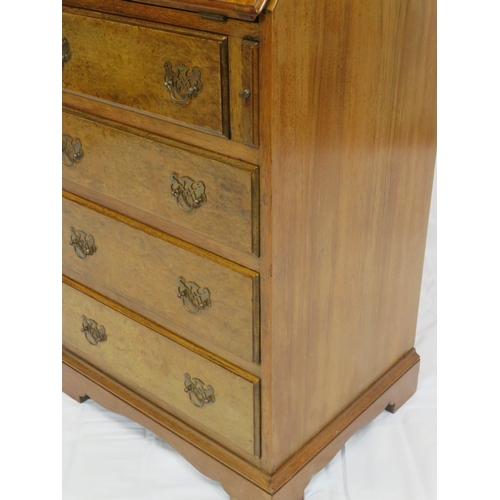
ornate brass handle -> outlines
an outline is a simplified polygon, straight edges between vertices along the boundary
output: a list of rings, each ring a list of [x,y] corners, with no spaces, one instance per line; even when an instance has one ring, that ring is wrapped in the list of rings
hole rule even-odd
[[[87,319],[86,315],[82,315],[82,328],[81,330],[85,335],[86,340],[92,345],[96,346],[100,342],[104,342],[107,340],[106,331],[104,326],[99,326],[97,322],[92,319]]]
[[[185,212],[190,213],[205,204],[207,200],[205,193],[205,186],[203,182],[199,181],[194,181],[190,178],[185,176],[181,177],[175,172],[170,175],[171,185],[171,193],[177,200],[177,204],[180,209]]]
[[[207,309],[211,307],[210,293],[208,288],[200,288],[195,282],[186,282],[182,276],[177,279],[179,284],[178,289],[178,298],[182,299],[185,310],[195,315],[204,309]]]
[[[209,385],[205,387],[205,384],[200,380],[196,378],[192,378],[188,373],[184,373],[184,378],[185,392],[189,394],[190,399],[191,403],[197,407],[202,408],[206,404],[215,403],[215,398],[214,391],[213,387]]]
[[[88,235],[84,232],[79,230],[75,230],[74,227],[71,227],[70,245],[73,246],[75,252],[79,258],[84,259],[96,253],[96,249],[94,237],[92,235]]]
[[[191,97],[195,97],[201,93],[203,86],[201,79],[201,73],[199,67],[194,67],[190,70],[185,66],[180,64],[173,67],[169,60],[164,63],[165,76],[164,79],[164,84],[168,89],[171,99],[178,104],[186,104]]]
[[[69,42],[67,38],[63,38],[62,41],[62,63],[63,67],[66,62],[70,61],[72,54],[70,48]]]
[[[68,167],[72,167],[76,162],[80,161],[83,157],[82,143],[78,137],[74,139],[68,135],[62,135],[62,163]]]

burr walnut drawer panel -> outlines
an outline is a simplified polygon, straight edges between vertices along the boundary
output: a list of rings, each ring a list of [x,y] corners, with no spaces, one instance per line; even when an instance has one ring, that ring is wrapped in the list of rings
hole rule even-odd
[[[92,287],[99,285],[131,301],[144,309],[164,318],[170,330],[179,326],[247,360],[257,362],[259,358],[259,282],[257,273],[207,252],[185,242],[65,192],[63,203],[63,265],[72,272],[85,277]]]
[[[248,253],[258,254],[258,167],[240,162],[227,160],[230,164],[211,157],[201,156],[185,149],[174,147],[172,141],[146,135],[141,132],[100,123],[67,113],[63,113],[63,177],[77,184],[111,197],[180,226]]]
[[[220,135],[229,136],[227,48],[227,37],[213,34],[111,16],[102,18],[65,12],[63,16],[63,89],[98,98],[141,111],[207,130]]]
[[[170,338],[149,328],[133,319],[131,315],[126,316],[68,285],[63,284],[63,346],[81,357],[100,370],[168,411],[173,408],[252,454],[258,454],[259,378],[228,365],[211,361],[203,356],[203,351],[195,352],[174,341],[175,335]]]

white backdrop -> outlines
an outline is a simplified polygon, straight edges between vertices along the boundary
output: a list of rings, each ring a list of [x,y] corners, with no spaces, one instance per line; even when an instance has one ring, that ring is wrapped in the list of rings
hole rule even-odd
[[[415,348],[422,358],[417,392],[395,415],[384,412],[372,422],[357,432],[327,467],[314,476],[305,493],[305,500],[436,500],[436,236],[436,198],[434,189],[426,251]],[[63,500],[227,500],[228,496],[219,484],[203,476],[171,448],[149,431],[129,420],[106,410],[91,400],[80,405],[63,393]]]

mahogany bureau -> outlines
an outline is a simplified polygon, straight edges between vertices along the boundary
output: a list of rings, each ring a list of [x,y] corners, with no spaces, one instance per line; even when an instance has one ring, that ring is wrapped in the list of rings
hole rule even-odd
[[[386,408],[394,413],[416,390],[419,357],[413,348],[435,157],[436,2],[432,0],[63,0],[62,76],[63,80],[63,390],[79,402],[89,398],[142,424],[164,439],[204,474],[220,482],[233,500],[301,500],[311,476],[327,464],[352,434]]]

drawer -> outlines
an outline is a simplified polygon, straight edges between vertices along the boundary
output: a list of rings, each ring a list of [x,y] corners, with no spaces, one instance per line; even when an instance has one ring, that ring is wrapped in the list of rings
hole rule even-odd
[[[63,265],[90,280],[92,288],[97,284],[123,297],[165,319],[168,328],[175,331],[175,324],[247,360],[257,362],[259,358],[259,281],[257,273],[195,247],[173,237],[67,193],[68,199],[63,199]]]
[[[228,46],[227,37],[213,34],[111,16],[95,17],[90,13],[86,15],[63,12],[63,89],[98,98],[136,110],[199,128],[228,137],[229,133],[229,105]]]
[[[202,156],[180,147],[174,147],[172,142],[159,138],[153,138],[138,131],[120,128],[82,118],[69,113],[63,113],[63,177],[81,186],[91,189],[195,232],[247,253],[258,254],[258,167],[233,160],[231,165],[211,157]]]
[[[259,455],[259,379],[255,376],[209,360],[202,355],[203,351],[195,352],[167,337],[120,313],[101,302],[63,283],[63,346],[81,357],[98,369],[147,399],[173,413],[186,415],[195,422],[227,439],[251,454]]]

